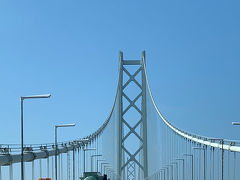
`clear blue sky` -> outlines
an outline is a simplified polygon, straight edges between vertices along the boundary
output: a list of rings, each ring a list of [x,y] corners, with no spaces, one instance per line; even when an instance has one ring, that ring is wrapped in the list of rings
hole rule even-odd
[[[60,123],[77,123],[77,127],[70,129],[61,129],[59,133],[59,140],[68,140],[87,135],[97,129],[106,119],[111,109],[116,91],[118,68],[118,51],[122,50],[126,59],[139,59],[142,50],[146,50],[147,62],[147,68],[150,85],[158,107],[168,120],[178,127],[188,131],[203,135],[236,139],[240,139],[240,127],[232,127],[231,121],[240,121],[240,22],[240,1],[204,0],[199,1],[181,0],[158,0],[154,1],[132,0],[115,1],[111,0],[24,0],[20,1],[6,0],[0,0],[0,7],[0,143],[20,143],[20,96],[47,93],[52,93],[51,99],[25,101],[25,143],[38,143],[53,142],[54,134],[54,125]]]

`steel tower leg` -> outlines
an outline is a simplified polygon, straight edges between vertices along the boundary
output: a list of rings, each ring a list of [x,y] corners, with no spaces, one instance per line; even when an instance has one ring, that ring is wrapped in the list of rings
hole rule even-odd
[[[119,116],[118,123],[118,152],[117,163],[118,161],[117,169],[118,177],[123,180],[126,180],[125,173],[127,167],[130,162],[134,162],[138,168],[139,172],[138,179],[143,179],[148,177],[148,169],[147,146],[147,123],[146,100],[146,85],[145,62],[145,52],[143,52],[141,60],[123,60],[123,54],[124,53],[120,52],[119,59],[119,74],[120,76],[118,88],[118,103],[119,111],[118,118]],[[126,141],[132,133],[135,136],[136,140],[140,142],[139,148],[134,152],[130,152],[127,147]],[[130,99],[124,89],[134,82],[141,91],[134,99]],[[128,113],[131,108],[134,108],[140,116],[140,120],[134,119],[136,125],[130,125],[129,119],[126,119],[124,115]],[[127,69],[128,66],[136,66],[138,67],[137,71],[132,75]],[[123,82],[123,75],[126,74],[129,78],[128,82]],[[130,104],[126,107],[124,107],[123,102],[124,98]],[[141,97],[141,106],[139,107],[135,104]],[[141,81],[139,82],[136,78],[137,74],[141,74]],[[140,133],[136,130],[140,125]]]
[[[119,105],[118,103],[119,112],[118,117],[119,117],[118,122],[118,152],[117,163],[118,161],[117,168],[117,175],[120,180],[122,173],[122,172],[121,168],[123,163],[121,162],[123,161],[122,158],[122,93],[123,75],[123,54],[124,53],[120,52],[119,57],[119,78],[118,93],[119,91],[118,100]]]
[[[144,178],[147,178],[148,176],[148,163],[147,142],[147,119],[146,102],[146,77],[145,70],[146,62],[145,55],[145,51],[143,51],[142,54],[142,61],[141,59],[142,67],[142,112],[143,130],[143,152],[144,158],[143,156],[144,166]]]

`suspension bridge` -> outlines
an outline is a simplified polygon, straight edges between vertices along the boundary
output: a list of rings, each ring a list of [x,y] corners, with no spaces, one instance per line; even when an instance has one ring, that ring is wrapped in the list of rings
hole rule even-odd
[[[142,52],[142,57],[138,60],[125,60],[121,51],[119,57],[119,75],[117,91],[110,115],[108,117],[101,127],[88,136],[79,138],[72,141],[64,142],[57,142],[49,144],[23,144],[23,148],[20,144],[0,144],[0,180],[16,180],[21,178],[23,180],[35,180],[41,178],[50,178],[53,180],[78,180],[86,178],[87,174],[93,176],[94,172],[100,176],[106,175],[109,180],[219,180],[240,180],[240,144],[238,141],[228,140],[217,137],[207,137],[183,131],[175,126],[163,116],[154,101],[147,78],[145,52]],[[128,90],[132,88],[135,88],[134,93]]]

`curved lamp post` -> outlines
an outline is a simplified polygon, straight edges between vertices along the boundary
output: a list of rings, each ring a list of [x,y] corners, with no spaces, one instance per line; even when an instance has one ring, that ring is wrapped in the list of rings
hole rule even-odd
[[[103,172],[104,173],[102,168],[104,164],[105,165],[109,164],[110,163],[103,162],[102,164],[101,162],[101,174]]]
[[[26,99],[35,99],[46,98],[50,98],[51,95],[49,94],[45,94],[43,95],[39,95],[25,96],[21,96],[20,100],[21,98],[21,180],[24,180],[24,156],[23,158],[24,154],[24,150],[23,135],[23,101]]]
[[[193,154],[184,154],[184,156],[186,156],[191,157],[192,169],[192,180],[194,180],[193,172],[194,168],[193,159]]]
[[[206,149],[205,148],[197,147],[193,147],[193,149],[203,150],[204,154],[204,164],[203,162],[204,166],[204,180],[206,180],[206,154],[205,156],[206,152]]]
[[[171,163],[176,165],[176,180],[178,180],[178,163],[177,162],[173,162]]]
[[[55,125],[55,179],[57,180],[57,145],[58,147],[57,142],[57,129],[61,127],[73,127],[76,125],[74,124],[64,124],[60,125]]]
[[[185,174],[184,165],[185,167],[184,159],[182,158],[177,158],[179,159],[175,159],[183,162],[183,180],[185,179]]]
[[[106,161],[104,159],[101,159],[97,160],[97,173],[98,171],[98,162],[102,161]]]
[[[86,148],[83,149],[84,153],[84,157],[83,161],[84,165],[84,174],[85,172],[85,151],[96,150],[96,148],[89,148],[85,149]]]
[[[220,141],[222,148],[221,146],[222,152],[222,156],[221,169],[222,173],[221,171],[221,177],[222,175],[221,179],[224,180],[224,147],[223,149],[224,143],[224,139],[220,138],[211,138],[207,140],[217,141]],[[240,123],[238,122],[232,122],[233,125],[240,125]]]
[[[91,158],[91,170],[93,173],[93,157],[99,157],[103,155],[98,154],[100,155],[92,155]]]

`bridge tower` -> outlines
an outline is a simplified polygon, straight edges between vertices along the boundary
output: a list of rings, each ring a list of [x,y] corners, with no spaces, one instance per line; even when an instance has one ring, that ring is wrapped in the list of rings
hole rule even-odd
[[[119,177],[123,180],[128,179],[128,175],[126,175],[127,167],[132,163],[136,164],[135,171],[138,171],[133,179],[141,180],[148,177],[148,168],[147,145],[147,129],[146,96],[146,85],[145,62],[145,52],[143,50],[141,60],[124,60],[122,51],[119,56],[120,76],[120,81],[118,87],[118,104],[119,110],[118,129],[118,159],[117,172]],[[134,97],[130,97],[127,90],[130,85],[134,85],[139,91],[132,91],[135,92]],[[133,67],[135,68],[132,73],[128,69]],[[137,141],[137,146],[133,146],[132,144],[136,143]],[[130,113],[130,115],[127,114]]]

